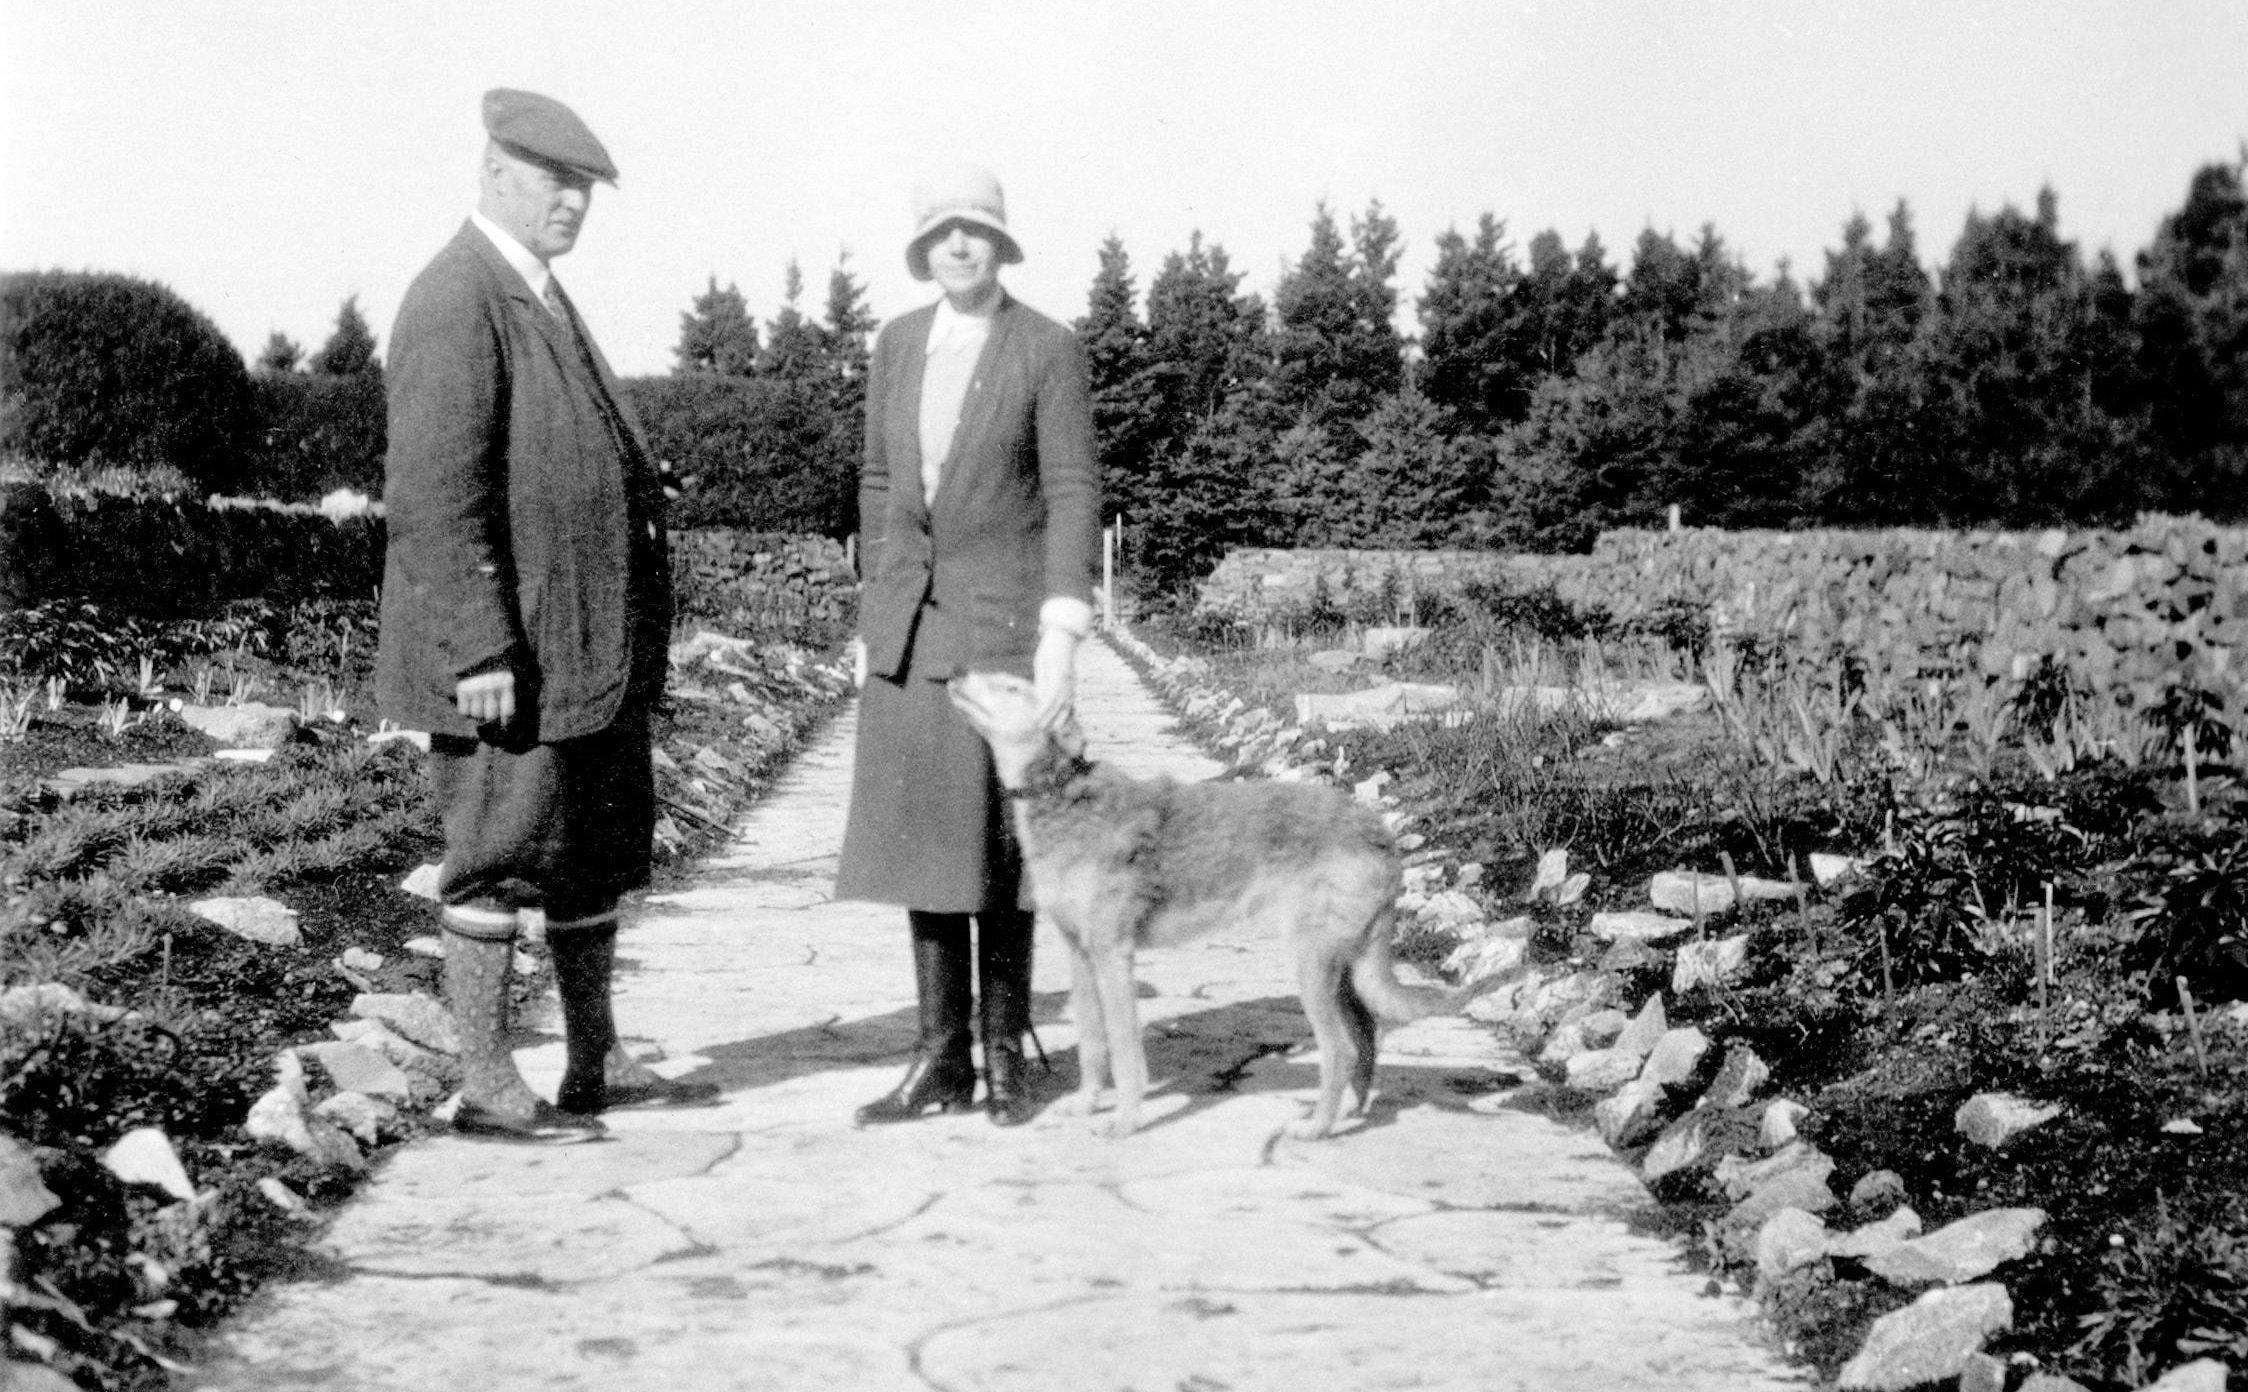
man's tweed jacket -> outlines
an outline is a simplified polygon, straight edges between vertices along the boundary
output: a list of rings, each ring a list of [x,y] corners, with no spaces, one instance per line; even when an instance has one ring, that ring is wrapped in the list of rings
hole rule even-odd
[[[481,231],[468,223],[407,290],[392,336],[387,375],[389,410],[384,496],[388,536],[377,681],[381,713],[408,728],[463,735],[478,731],[453,705],[458,679],[505,664],[518,674],[517,741],[559,741],[604,730],[630,702],[644,706],[662,691],[671,602],[661,487],[639,431],[598,348],[551,313]]]

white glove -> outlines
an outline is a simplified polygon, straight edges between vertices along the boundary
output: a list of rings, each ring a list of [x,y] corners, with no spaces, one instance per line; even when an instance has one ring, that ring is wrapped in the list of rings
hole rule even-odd
[[[1038,701],[1037,719],[1041,727],[1049,729],[1057,726],[1070,709],[1074,698],[1075,668],[1079,636],[1060,627],[1048,625],[1043,627],[1033,661],[1034,688]]]
[[[863,638],[854,636],[849,643],[852,665],[854,688],[863,690],[869,674],[869,660],[866,646]]]

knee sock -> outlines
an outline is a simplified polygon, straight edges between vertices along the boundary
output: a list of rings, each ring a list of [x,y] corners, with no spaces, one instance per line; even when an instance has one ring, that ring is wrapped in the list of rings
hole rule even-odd
[[[464,905],[448,905],[441,912],[445,948],[444,975],[447,1004],[460,1038],[464,1094],[486,1105],[511,1101],[511,1094],[528,1092],[505,1041],[507,1003],[516,921],[513,911]]]
[[[547,939],[553,962],[564,1025],[566,1058],[564,1082],[606,1078],[609,1058],[619,1047],[611,997],[617,917],[614,907],[599,913],[567,920],[547,919]]]

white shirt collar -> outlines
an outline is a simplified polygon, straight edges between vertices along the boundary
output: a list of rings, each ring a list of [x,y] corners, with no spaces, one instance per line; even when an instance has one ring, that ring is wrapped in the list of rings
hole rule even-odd
[[[479,211],[473,211],[469,219],[492,242],[509,264],[523,276],[534,297],[543,301],[551,274],[547,265],[514,237]]]
[[[932,323],[924,354],[932,354],[946,347],[981,342],[989,333],[993,316],[969,316],[956,311],[949,299],[940,297],[935,303],[935,316]]]

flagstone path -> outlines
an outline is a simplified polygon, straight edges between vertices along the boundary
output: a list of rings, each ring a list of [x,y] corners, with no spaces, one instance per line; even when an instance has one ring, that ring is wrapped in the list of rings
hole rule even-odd
[[[1110,1392],[1323,1392],[1327,1389],[1738,1392],[1809,1384],[1767,1347],[1746,1301],[1709,1294],[1669,1242],[1633,1230],[1648,1195],[1594,1135],[1509,1104],[1528,1067],[1477,1023],[1431,1020],[1387,1034],[1372,1115],[1325,1143],[1287,1140],[1284,1125],[1307,1114],[1316,1076],[1290,973],[1275,944],[1228,935],[1142,957],[1142,1007],[1157,1090],[1141,1133],[1113,1142],[1050,1110],[1022,1128],[996,1129],[978,1114],[859,1131],[851,1111],[893,1083],[913,1034],[912,983],[901,911],[831,900],[853,734],[847,717],[826,732],[688,885],[653,896],[620,942],[619,1019],[628,1038],[663,1052],[662,1071],[719,1082],[725,1101],[710,1111],[615,1114],[608,1143],[537,1150],[433,1137],[398,1152],[322,1237],[332,1276],[272,1287],[231,1326],[213,1361],[182,1382],[203,1392],[577,1389]],[[1115,654],[1096,642],[1086,650],[1080,711],[1096,758],[1141,774],[1198,780],[1219,770],[1172,731],[1170,717]],[[1036,976],[1038,1032],[1054,1063],[1047,1096],[1075,1083],[1063,955],[1042,927]],[[533,1085],[550,1089],[561,1071],[558,1043],[519,1054]]]

